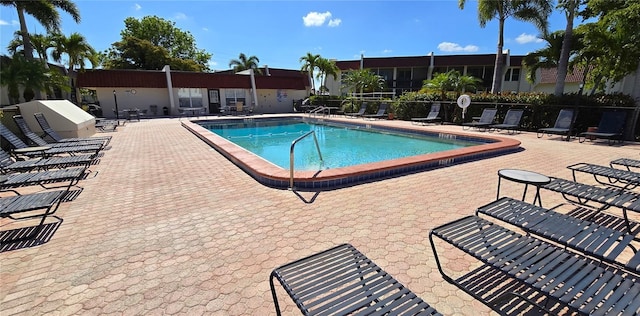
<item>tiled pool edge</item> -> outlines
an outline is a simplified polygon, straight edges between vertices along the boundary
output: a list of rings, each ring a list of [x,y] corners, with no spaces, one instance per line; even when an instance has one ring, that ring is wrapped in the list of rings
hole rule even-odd
[[[305,120],[320,121],[350,125],[371,126],[385,130],[411,132],[425,134],[445,138],[453,136],[465,140],[484,140],[490,143],[441,152],[355,166],[325,170],[319,172],[305,171],[299,171],[295,173],[294,180],[295,188],[299,190],[329,190],[428,170],[511,153],[521,150],[519,141],[514,139],[487,135],[482,137],[469,134],[450,132],[445,133],[427,130],[418,126],[402,127],[378,125],[369,121],[354,123],[328,119],[317,119],[298,116],[294,116]],[[191,132],[235,164],[260,183],[273,188],[285,189],[289,188],[290,175],[288,171],[274,165],[219,136],[209,131],[205,128],[191,121],[181,121],[182,126]]]

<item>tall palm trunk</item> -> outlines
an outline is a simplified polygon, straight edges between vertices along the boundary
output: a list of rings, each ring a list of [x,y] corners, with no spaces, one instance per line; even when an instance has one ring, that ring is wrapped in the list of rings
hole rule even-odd
[[[573,22],[577,5],[574,0],[570,2],[565,9],[565,13],[567,22],[559,60],[558,64],[556,81],[554,95],[556,96],[560,96],[564,93],[565,81],[568,70],[569,54],[570,54],[573,30]]]
[[[33,52],[33,48],[28,31],[24,13],[24,8],[19,4],[16,5],[19,20],[24,49],[24,55],[27,61],[34,61]],[[33,91],[33,98],[38,99],[42,99],[42,92],[36,89],[36,91]]]
[[[499,37],[496,58],[494,68],[494,73],[492,86],[491,93],[494,94],[499,93],[501,90],[503,74],[504,58],[503,50],[504,42],[504,29],[505,17],[500,16],[499,21]]]

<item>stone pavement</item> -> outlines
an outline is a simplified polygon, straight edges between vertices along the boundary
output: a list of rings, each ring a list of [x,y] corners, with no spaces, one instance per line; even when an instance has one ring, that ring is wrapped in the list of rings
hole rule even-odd
[[[498,169],[519,168],[565,178],[571,178],[567,165],[579,162],[605,164],[617,157],[638,157],[640,145],[630,143],[620,146],[560,141],[558,136],[538,140],[533,132],[511,135],[522,142],[523,151],[516,153],[326,192],[294,192],[262,186],[181,126],[178,119],[153,119],[128,124],[113,134],[111,145],[99,164],[91,167],[98,175],[79,184],[85,189],[74,201],[63,203],[56,214],[64,220],[47,243],[0,253],[0,315],[91,315],[104,314],[139,315],[177,314],[196,315],[275,315],[268,282],[269,274],[274,267],[342,243],[350,243],[443,314],[469,315],[494,313],[491,309],[442,279],[436,267],[427,236],[430,228],[473,213],[476,208],[495,199]],[[455,256],[443,260],[448,269],[468,271],[474,263]],[[301,314],[283,290],[278,291],[285,315]],[[520,198],[523,186],[503,181],[502,194]],[[558,194],[542,191],[545,207],[562,202]],[[460,130],[460,126],[425,126],[426,129]],[[11,229],[16,222],[1,220],[2,230]],[[394,121],[381,124],[411,124],[407,122]],[[591,183],[586,176],[580,181]]]

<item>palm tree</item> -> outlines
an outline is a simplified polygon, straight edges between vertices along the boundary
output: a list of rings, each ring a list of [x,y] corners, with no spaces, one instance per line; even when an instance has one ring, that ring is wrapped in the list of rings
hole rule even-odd
[[[527,71],[526,78],[530,83],[534,83],[536,80],[536,73],[539,68],[553,68],[557,67],[560,56],[562,44],[564,37],[564,31],[557,31],[541,37],[547,42],[546,47],[527,54],[524,58],[522,63]]]
[[[33,48],[44,65],[48,69],[48,55],[47,51],[55,46],[54,36],[39,34],[32,34],[28,37],[30,37],[31,43]],[[23,54],[24,48],[23,41],[19,31],[16,31],[14,35],[14,39],[10,41],[10,42],[7,48],[9,52],[13,55],[19,52]]]
[[[337,75],[339,70],[334,61],[324,58],[320,57],[317,62],[316,66],[320,72],[317,77],[321,83],[320,89],[319,87],[320,92],[328,92],[328,88],[326,86],[326,80],[327,76],[331,76],[335,79]]]
[[[357,70],[352,70],[346,74],[343,80],[343,87],[347,89],[350,92],[371,92],[382,91],[385,86],[385,82],[384,78],[376,74],[368,69],[361,69]]]
[[[503,75],[504,55],[503,56],[504,38],[504,26],[507,18],[512,17],[522,21],[532,22],[543,34],[547,33],[548,22],[547,20],[552,10],[551,0],[478,0],[478,16],[481,27],[485,27],[488,22],[495,18],[498,18],[499,30],[499,35],[492,87],[491,93],[497,93],[501,91],[501,87]],[[459,8],[463,10],[466,0],[458,0]]]
[[[0,75],[0,84],[7,87],[10,104],[18,103],[20,97],[19,88],[23,86],[23,97],[25,101],[29,101],[33,99],[36,91],[49,90],[49,88],[54,86],[64,90],[68,90],[68,85],[62,80],[59,71],[46,69],[42,63],[38,61],[28,60],[21,54],[16,54],[11,57],[5,56],[0,56],[0,64],[1,68]]]
[[[321,58],[319,54],[314,55],[309,52],[307,52],[307,54],[299,59],[300,62],[303,63],[302,68],[301,66],[301,71],[306,72],[309,74],[309,78],[311,82],[313,92],[314,90],[315,92],[315,86],[314,77],[313,75],[319,59]]]
[[[71,98],[74,103],[78,104],[77,95],[73,79],[75,67],[78,66],[80,71],[85,70],[85,63],[87,60],[91,63],[92,67],[97,64],[96,56],[96,52],[88,42],[87,42],[85,37],[78,33],[73,33],[68,37],[62,34],[55,35],[55,46],[52,52],[52,56],[55,61],[61,63],[63,54],[67,55],[68,63],[66,66],[68,67],[67,75],[69,83],[73,89]]]
[[[259,61],[258,57],[254,56],[247,57],[244,53],[240,53],[239,58],[237,59],[232,59],[229,64],[229,67],[233,68],[234,72],[238,72],[249,69],[253,69],[260,74],[260,69],[258,69],[258,65]]]
[[[564,92],[565,80],[569,66],[569,62],[573,33],[573,22],[579,8],[581,0],[559,0],[558,7],[563,9],[567,21],[560,56],[558,63],[556,83],[554,94],[556,96],[561,96]]]
[[[49,32],[59,31],[61,22],[61,19],[57,9],[65,11],[73,18],[76,23],[80,22],[80,14],[75,4],[69,0],[34,0],[30,1],[18,0],[0,0],[0,5],[15,7],[17,11],[20,25],[20,30],[23,40],[25,57],[29,60],[33,60],[33,47],[29,35],[25,18],[25,12],[33,17]]]

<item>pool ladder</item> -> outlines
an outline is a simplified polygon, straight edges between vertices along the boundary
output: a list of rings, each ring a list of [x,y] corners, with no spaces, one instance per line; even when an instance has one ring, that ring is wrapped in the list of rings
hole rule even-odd
[[[295,146],[299,141],[312,134],[314,139],[315,144],[317,149],[320,160],[322,164],[324,163],[320,149],[320,147],[314,130],[312,130],[301,136],[292,141],[290,148],[290,184],[289,189],[293,190],[294,188],[294,148]]]

